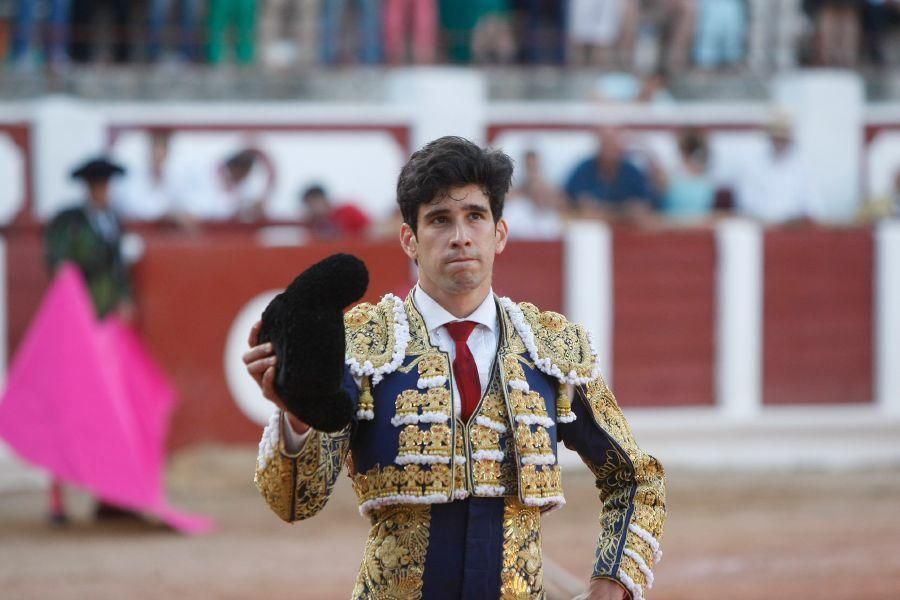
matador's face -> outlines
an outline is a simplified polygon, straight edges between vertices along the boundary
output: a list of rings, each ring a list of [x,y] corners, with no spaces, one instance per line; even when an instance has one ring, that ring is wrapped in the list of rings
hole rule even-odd
[[[415,234],[406,223],[401,232],[401,241],[408,256],[418,261],[420,282],[428,289],[437,290],[446,295],[464,294],[483,287],[485,291],[490,288],[494,259],[505,247],[508,230],[505,221],[494,222],[489,200],[479,186],[472,184],[453,188],[419,208]]]

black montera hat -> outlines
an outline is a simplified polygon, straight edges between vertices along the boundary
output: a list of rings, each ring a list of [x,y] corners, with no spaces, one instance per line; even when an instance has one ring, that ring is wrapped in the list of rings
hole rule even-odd
[[[82,179],[86,181],[108,180],[114,176],[125,174],[125,168],[108,160],[104,156],[87,161],[71,172],[71,177],[75,179]]]

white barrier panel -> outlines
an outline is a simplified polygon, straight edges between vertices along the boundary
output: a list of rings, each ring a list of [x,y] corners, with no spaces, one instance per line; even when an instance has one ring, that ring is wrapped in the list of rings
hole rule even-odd
[[[717,289],[716,380],[716,403],[724,415],[737,419],[746,419],[757,415],[761,410],[763,287],[763,249],[762,230],[755,223],[734,219],[719,222],[716,231],[718,258]]]
[[[875,284],[875,378],[876,402],[885,414],[896,417],[900,415],[900,221],[887,221],[880,224],[876,231]]]
[[[613,378],[612,351],[613,304],[612,279],[612,235],[607,225],[596,222],[573,222],[567,229],[565,239],[565,252],[564,309],[569,319],[583,325],[591,335],[599,355],[601,370],[609,383]]]

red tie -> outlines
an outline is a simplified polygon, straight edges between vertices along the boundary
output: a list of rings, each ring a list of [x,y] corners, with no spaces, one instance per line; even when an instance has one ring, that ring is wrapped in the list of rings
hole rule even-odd
[[[461,398],[462,416],[463,421],[467,421],[476,408],[481,396],[481,384],[476,364],[472,354],[467,344],[469,336],[477,324],[471,321],[460,321],[446,324],[446,327],[456,346],[456,356],[453,362],[453,371]]]

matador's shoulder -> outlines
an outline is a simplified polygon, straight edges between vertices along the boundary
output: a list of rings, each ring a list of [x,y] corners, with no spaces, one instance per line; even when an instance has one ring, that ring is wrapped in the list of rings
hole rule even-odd
[[[383,376],[395,370],[402,362],[409,339],[409,330],[403,301],[392,294],[387,294],[377,304],[361,303],[349,310],[344,317],[346,349],[346,362],[355,376],[361,377],[372,376],[372,383],[378,383]]]
[[[582,325],[571,322],[562,314],[552,311],[543,311],[533,304],[528,302],[515,303],[507,298],[500,298],[501,303],[535,363],[541,370],[565,383],[581,385],[598,379],[600,375],[597,353],[588,331]]]

